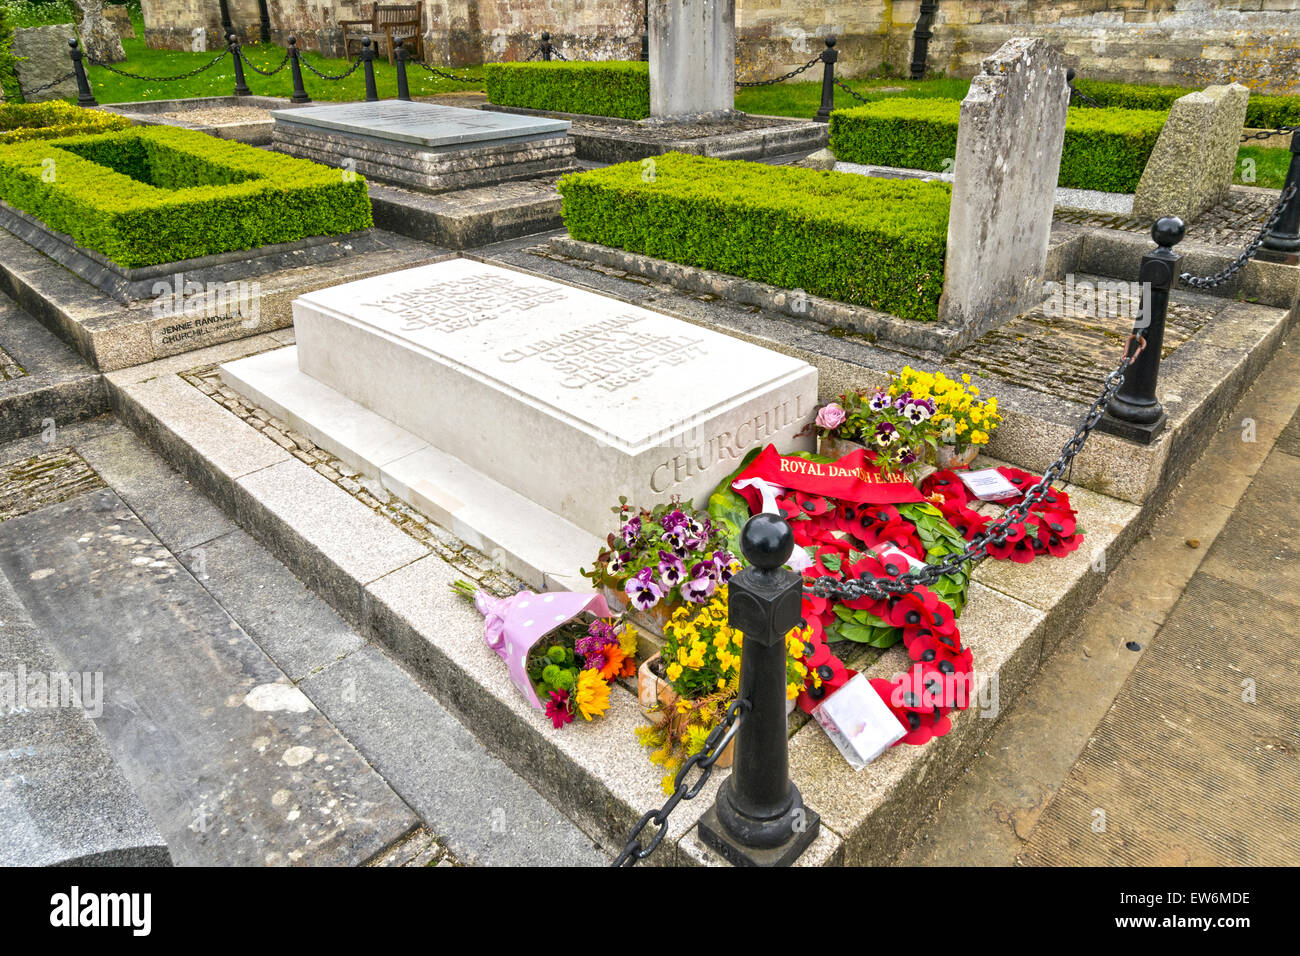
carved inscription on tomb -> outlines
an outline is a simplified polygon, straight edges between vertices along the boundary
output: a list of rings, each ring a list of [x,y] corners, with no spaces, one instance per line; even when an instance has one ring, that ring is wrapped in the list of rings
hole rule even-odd
[[[580,389],[591,386],[606,392],[616,392],[628,386],[647,380],[658,370],[691,362],[704,356],[703,339],[686,335],[669,335],[648,333],[635,328],[645,317],[623,314],[592,322],[568,331],[541,337],[503,352],[497,357],[504,363],[541,362],[550,366],[563,388]]]
[[[566,296],[565,290],[534,286],[506,276],[474,276],[437,282],[416,288],[400,291],[363,304],[386,311],[403,322],[402,331],[411,332],[429,329],[449,333],[472,327],[513,314],[526,312],[545,304],[563,301]]]

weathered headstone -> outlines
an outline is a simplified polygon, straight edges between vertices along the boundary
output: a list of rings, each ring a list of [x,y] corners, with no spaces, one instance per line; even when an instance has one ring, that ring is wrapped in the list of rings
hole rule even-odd
[[[574,168],[574,147],[568,136],[569,121],[413,102],[391,100],[377,103],[334,104],[273,111],[272,145],[281,152],[333,165],[379,180],[433,192],[472,187],[560,173]]]
[[[735,0],[650,0],[648,9],[649,19],[650,102],[652,118],[682,120],[726,117],[734,111],[735,65]]]
[[[105,16],[102,0],[74,0],[74,15],[83,52],[93,59],[103,62],[119,62],[125,59],[125,55],[121,40],[117,32]]]
[[[578,528],[602,538],[611,528],[611,509],[621,494],[646,507],[678,496],[703,505],[718,482],[736,469],[748,448],[774,441],[783,451],[811,446],[794,436],[809,422],[817,397],[817,371],[804,362],[668,316],[546,279],[464,259],[456,259],[308,293],[294,302],[298,370],[313,379]],[[259,365],[257,356],[222,369],[237,384],[244,364]],[[271,394],[272,405],[284,405],[284,395]]]
[[[1163,216],[1176,216],[1190,224],[1223,199],[1231,186],[1250,94],[1245,86],[1236,83],[1208,87],[1175,100],[1138,185],[1133,204],[1133,217],[1153,221]]]
[[[125,4],[105,4],[103,8],[104,16],[116,31],[120,38],[135,38],[136,34],[133,24],[130,18],[128,9]]]
[[[72,63],[69,54],[68,40],[74,36],[74,30],[70,24],[62,24],[18,29],[14,31],[13,53],[19,59],[15,66],[15,74],[26,102],[36,102],[77,96],[76,81],[71,77]]]
[[[1039,38],[1012,38],[984,62],[961,106],[947,247],[944,293],[940,301],[940,321],[963,330],[969,339],[1026,311],[1040,301],[1064,137],[1068,100],[1066,68],[1060,54]]]

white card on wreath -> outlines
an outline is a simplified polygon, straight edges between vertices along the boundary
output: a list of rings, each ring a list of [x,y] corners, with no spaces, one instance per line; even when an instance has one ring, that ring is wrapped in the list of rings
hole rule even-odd
[[[984,470],[959,472],[958,475],[967,488],[981,501],[1000,501],[1019,496],[1020,492],[1008,479],[995,469],[982,469]]]
[[[859,771],[905,735],[905,729],[863,674],[857,674],[837,691],[816,707],[813,712],[814,717],[855,771]]]

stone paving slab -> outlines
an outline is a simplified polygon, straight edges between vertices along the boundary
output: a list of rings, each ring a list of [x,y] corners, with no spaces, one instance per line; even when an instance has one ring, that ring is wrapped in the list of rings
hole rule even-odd
[[[172,861],[166,843],[145,808],[126,782],[93,718],[96,703],[83,696],[82,707],[35,706],[24,685],[21,697],[0,706],[0,864],[7,866],[170,866]],[[5,574],[0,573],[0,668],[10,680],[27,682],[33,675],[68,671],[27,613]]]
[[[475,865],[512,866],[606,866],[610,857],[596,849],[590,839],[539,796],[536,791],[489,752],[470,731],[423,690],[413,678],[376,648],[368,647],[303,682],[301,688],[363,753],[379,772],[426,821],[431,821],[460,862]]]
[[[107,701],[99,724],[122,771],[148,808],[179,864],[355,864],[369,859],[416,826],[415,815],[111,490],[103,489],[0,525],[0,563],[34,619],[74,669],[103,672]]]
[[[550,177],[509,182],[430,195],[374,182],[369,182],[369,192],[377,227],[451,249],[462,250],[524,235],[548,231],[561,225],[561,198],[555,189],[556,177]]]

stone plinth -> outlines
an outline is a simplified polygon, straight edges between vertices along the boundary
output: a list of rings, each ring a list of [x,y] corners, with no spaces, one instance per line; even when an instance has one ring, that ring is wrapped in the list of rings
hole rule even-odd
[[[497,113],[417,102],[389,101],[385,102],[342,104],[273,111],[272,147],[282,152],[328,164],[378,180],[434,193],[564,172],[574,167],[574,149],[568,137],[568,121]]]
[[[649,506],[676,496],[702,504],[717,484],[736,469],[748,448],[774,441],[782,450],[811,447],[808,438],[794,438],[811,417],[816,399],[816,371],[806,363],[655,312],[552,281],[459,258],[300,296],[294,305],[299,371],[419,439],[457,468],[467,468],[589,534],[602,537],[614,526],[610,510],[620,495]],[[257,388],[278,402],[274,383]],[[231,382],[240,380],[240,362],[229,367]]]
[[[1179,98],[1174,102],[1139,183],[1134,199],[1133,217],[1152,222],[1163,216],[1176,216],[1190,224],[1225,198],[1232,183],[1250,92],[1245,86],[1235,83],[1230,85],[1212,86]]]
[[[1068,97],[1065,66],[1060,55],[1041,39],[1015,38],[984,62],[961,106],[948,237],[944,292],[940,302],[940,322],[973,333],[991,328],[1032,308],[1041,298],[1059,168],[1063,148]]]
[[[649,50],[652,117],[660,119],[696,119],[730,114],[734,108],[735,58],[735,0],[649,0]]]

